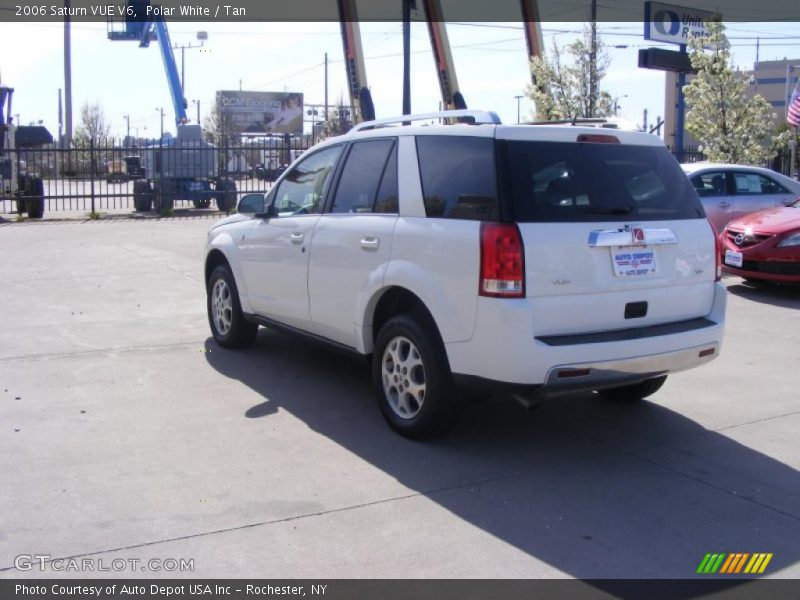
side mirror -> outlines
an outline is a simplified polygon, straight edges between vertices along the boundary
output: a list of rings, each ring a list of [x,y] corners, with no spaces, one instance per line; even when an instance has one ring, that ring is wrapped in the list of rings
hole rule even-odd
[[[241,198],[237,207],[237,212],[247,214],[256,214],[264,211],[265,199],[263,194],[247,194]]]
[[[255,218],[264,219],[268,219],[279,216],[277,209],[274,205],[271,205],[266,208],[265,212],[256,213],[254,216]]]

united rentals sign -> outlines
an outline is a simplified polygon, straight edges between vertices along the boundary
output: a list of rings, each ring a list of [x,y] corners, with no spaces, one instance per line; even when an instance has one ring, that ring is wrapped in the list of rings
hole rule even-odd
[[[645,3],[644,38],[650,40],[681,45],[686,45],[689,39],[695,37],[707,37],[706,23],[715,17],[715,13],[691,8],[649,1]]]

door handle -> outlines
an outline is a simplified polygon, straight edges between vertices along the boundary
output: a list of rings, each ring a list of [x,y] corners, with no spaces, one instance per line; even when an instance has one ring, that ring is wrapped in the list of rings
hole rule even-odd
[[[360,244],[363,249],[370,250],[378,250],[380,242],[379,238],[375,237],[365,237],[361,239]]]
[[[719,202],[719,204],[720,207],[726,208],[731,206],[731,203],[727,201],[723,201]]]
[[[782,199],[781,202],[782,205],[787,206],[791,205],[796,199],[797,198],[791,198],[787,199]]]
[[[290,238],[291,242],[295,244],[301,244],[304,238],[304,233],[292,233],[291,235],[290,233]]]

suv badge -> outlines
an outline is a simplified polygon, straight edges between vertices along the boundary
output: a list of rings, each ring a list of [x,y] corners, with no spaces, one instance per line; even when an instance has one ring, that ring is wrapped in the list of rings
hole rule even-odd
[[[742,233],[738,233],[735,237],[734,241],[737,246],[741,246],[743,243],[745,239],[745,235]]]
[[[624,225],[624,231],[631,231],[632,243],[635,244],[645,244],[645,233],[642,227],[638,226]]]

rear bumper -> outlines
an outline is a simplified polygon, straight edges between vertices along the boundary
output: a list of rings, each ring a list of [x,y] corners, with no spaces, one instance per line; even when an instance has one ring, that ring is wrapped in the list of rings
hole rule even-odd
[[[510,384],[541,387],[542,393],[609,387],[631,383],[700,366],[718,356],[722,344],[726,305],[726,289],[719,281],[715,285],[711,312],[705,316],[706,326],[684,330],[678,327],[673,334],[667,326],[656,335],[609,341],[593,341],[585,343],[550,345],[534,338],[530,306],[525,302],[479,302],[474,337],[466,342],[445,344],[451,369],[456,376],[470,376]]]

